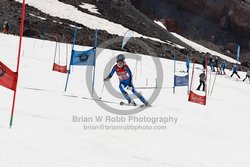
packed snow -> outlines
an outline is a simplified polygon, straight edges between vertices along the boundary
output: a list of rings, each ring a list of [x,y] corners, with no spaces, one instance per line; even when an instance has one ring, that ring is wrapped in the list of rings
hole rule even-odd
[[[102,124],[110,126],[125,125],[156,126],[159,130],[86,130],[85,126],[91,125],[95,126],[101,124],[96,122],[73,122],[73,116],[80,116],[93,118],[97,116],[112,117],[116,118],[121,116],[112,114],[100,107],[93,101],[87,89],[85,76],[86,67],[73,67],[67,92],[63,92],[66,79],[66,75],[52,71],[52,67],[55,48],[55,42],[24,38],[22,52],[14,123],[12,129],[8,127],[13,92],[0,86],[0,134],[0,167],[52,167],[56,166],[65,167],[71,166],[76,167],[82,166],[95,167],[105,166],[136,167],[180,167],[233,167],[237,166],[244,167],[250,166],[250,130],[249,96],[250,92],[249,83],[225,76],[218,76],[216,82],[212,96],[209,96],[207,106],[187,102],[187,87],[176,88],[176,94],[172,94],[173,78],[173,60],[160,59],[163,69],[163,83],[160,95],[152,105],[152,107],[132,116],[136,118],[169,118],[165,124],[160,122],[153,124],[147,121],[141,122],[108,122],[103,121]],[[136,87],[154,87],[156,74],[153,58],[142,54],[142,59],[137,65],[136,77],[134,81]],[[14,70],[16,65],[18,44],[19,38],[16,36],[0,34],[0,60]],[[97,57],[95,90],[100,96],[103,83],[104,68],[111,59],[121,52],[109,50],[105,50]],[[114,103],[106,103],[112,107],[122,109],[126,112],[131,107],[121,106],[117,104],[122,100],[111,96],[105,88],[101,99]],[[194,89],[198,86],[198,76],[201,71],[201,65],[195,66]],[[184,75],[185,63],[177,61],[177,75]],[[61,64],[65,64],[66,46],[63,42],[60,46],[61,52]],[[133,72],[136,66],[136,61],[128,58],[127,63]],[[154,89],[139,89],[147,99]],[[114,75],[111,82],[116,91],[118,91],[118,78]],[[79,51],[84,46],[75,46]],[[242,78],[246,73],[240,72]],[[130,116],[123,116],[127,120]],[[229,76],[231,71],[226,71]],[[213,82],[214,73],[211,78]]]

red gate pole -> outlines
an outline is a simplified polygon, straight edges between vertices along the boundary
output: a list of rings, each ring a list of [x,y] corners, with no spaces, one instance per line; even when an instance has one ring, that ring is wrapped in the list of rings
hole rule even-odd
[[[21,21],[20,26],[20,35],[19,44],[18,57],[16,70],[17,76],[17,82],[18,84],[18,77],[19,69],[20,59],[21,51],[22,41],[24,26],[25,10],[25,0],[23,0],[22,7]],[[12,126],[14,113],[15,105],[17,84],[16,83],[16,86],[13,97],[12,109],[11,114],[9,127],[11,128]]]

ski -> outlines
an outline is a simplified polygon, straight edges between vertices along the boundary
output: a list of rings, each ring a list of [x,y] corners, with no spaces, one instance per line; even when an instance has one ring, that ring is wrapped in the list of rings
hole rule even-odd
[[[133,105],[126,102],[121,101],[120,104],[120,105],[125,106],[136,106],[138,105]]]
[[[140,108],[151,107],[153,106],[149,105],[142,104],[141,106],[140,104]]]

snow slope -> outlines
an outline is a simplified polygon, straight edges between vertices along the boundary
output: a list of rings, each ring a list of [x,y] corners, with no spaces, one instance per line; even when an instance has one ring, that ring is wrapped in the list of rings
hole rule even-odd
[[[208,98],[208,103],[207,107],[187,102],[186,88],[177,88],[174,96],[171,88],[173,84],[173,61],[160,59],[163,67],[163,88],[159,96],[151,107],[133,116],[138,117],[158,118],[173,117],[178,118],[177,122],[170,121],[165,124],[160,123],[152,124],[148,122],[101,122],[106,125],[134,125],[167,127],[167,129],[155,130],[84,130],[83,125],[99,125],[95,122],[89,123],[72,122],[73,116],[93,117],[100,116],[117,116],[106,111],[97,105],[93,100],[89,100],[90,96],[87,90],[85,76],[86,67],[73,68],[67,93],[63,92],[66,76],[62,74],[51,71],[55,46],[55,42],[24,38],[20,69],[20,78],[18,86],[17,99],[13,128],[9,130],[8,125],[11,107],[12,92],[0,86],[0,167],[53,167],[57,166],[64,167],[77,167],[81,166],[92,167],[108,166],[133,167],[231,167],[239,166],[244,167],[250,166],[249,156],[250,152],[250,133],[249,129],[250,123],[249,103],[250,85],[224,76],[218,76],[212,96]],[[18,37],[0,34],[0,60],[11,68],[15,69],[18,41]],[[148,77],[148,86],[154,86],[156,73],[151,57],[145,55],[139,63],[135,86],[146,86],[146,80]],[[103,70],[109,60],[120,52],[109,50],[104,50],[97,59],[96,91],[100,94],[102,88]],[[102,96],[103,100],[113,101],[109,105],[115,108],[122,108],[117,103],[121,100],[111,96],[105,88]],[[185,75],[180,71],[185,70],[185,63],[177,62],[178,75]],[[147,99],[152,94],[152,89],[139,89]],[[118,92],[117,78],[115,75],[110,82]],[[132,70],[136,64],[135,60],[126,60]],[[196,82],[200,72],[200,66],[196,66],[195,75]],[[65,44],[61,44],[61,57],[65,52]],[[131,107],[124,107],[124,112]],[[239,73],[243,77],[245,73]],[[195,82],[195,88],[199,83]],[[77,48],[82,49],[82,45]]]

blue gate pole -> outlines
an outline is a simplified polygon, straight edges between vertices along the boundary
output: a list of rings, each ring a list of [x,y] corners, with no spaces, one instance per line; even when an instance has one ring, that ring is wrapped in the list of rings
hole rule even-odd
[[[97,48],[96,50],[98,43],[98,39],[97,34],[98,36],[98,31],[96,28],[95,35],[94,48],[95,48],[94,57],[94,69],[93,73],[92,88],[92,94],[91,92],[92,96],[93,97],[95,82],[95,76],[96,62],[96,52]]]
[[[68,84],[69,78],[70,73],[71,69],[72,55],[73,57],[72,53],[73,54],[74,47],[76,40],[77,29],[75,26],[74,37],[72,45],[72,48],[70,61],[69,70],[68,68],[66,83],[64,92],[65,91],[66,92]]]
[[[174,52],[174,83],[173,92],[175,95],[175,88],[176,76],[175,78],[176,70],[176,54]]]

